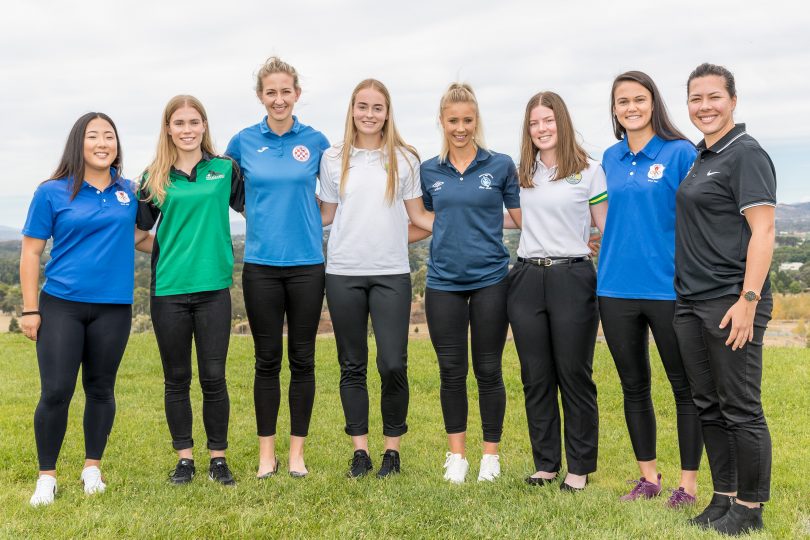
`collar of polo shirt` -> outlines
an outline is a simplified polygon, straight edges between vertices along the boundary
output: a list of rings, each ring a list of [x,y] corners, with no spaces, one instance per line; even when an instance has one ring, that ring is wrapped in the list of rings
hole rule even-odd
[[[636,154],[644,154],[648,159],[654,160],[664,145],[664,140],[657,135],[653,135],[649,142]],[[626,136],[621,142],[624,153],[621,159],[624,159],[632,154]]]
[[[279,135],[272,131],[267,124],[268,115],[265,115],[262,120],[259,126],[260,131],[262,135],[269,136],[281,137],[290,134],[296,134],[301,130],[301,125],[298,120],[297,116],[293,115],[293,124],[289,131],[281,135]]]
[[[746,124],[742,123],[738,123],[723,137],[709,148],[706,147],[705,139],[700,141],[697,146],[698,150],[705,150],[713,153],[718,154],[727,148],[737,139],[746,133]]]

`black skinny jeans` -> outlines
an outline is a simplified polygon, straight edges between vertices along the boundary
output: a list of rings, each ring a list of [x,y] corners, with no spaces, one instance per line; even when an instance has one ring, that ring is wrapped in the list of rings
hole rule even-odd
[[[409,392],[407,374],[407,353],[411,295],[410,274],[367,276],[349,276],[326,274],[326,294],[337,345],[339,363],[341,368],[340,395],[346,421],[345,433],[353,436],[366,435],[368,431],[369,402],[367,387],[368,345],[368,321],[370,315],[377,349],[376,363],[381,379],[381,407],[384,437],[398,437],[407,432],[406,420],[409,401]]]
[[[34,428],[40,471],[54,470],[67,427],[68,413],[80,366],[82,371],[82,383],[86,398],[83,423],[86,459],[98,460],[102,458],[114,420],[116,409],[114,390],[116,375],[128,340],[131,321],[131,304],[100,304],[69,301],[41,292],[40,299],[41,324],[36,345],[41,385],[41,396],[34,415]]]
[[[505,279],[499,283],[479,289],[464,291],[445,291],[426,288],[425,302],[427,322],[432,343],[438,358],[440,373],[440,397],[446,432],[450,434],[466,432],[467,427],[468,405],[466,380],[469,368],[468,361],[468,326],[470,330],[473,370],[477,381],[484,442],[500,442],[505,411],[506,397],[502,374],[502,357],[508,326],[506,314],[506,295],[509,281]]]
[[[614,298],[599,296],[599,306],[604,335],[617,369],[623,391],[625,418],[636,460],[643,462],[656,460],[656,419],[651,394],[651,375],[649,353],[649,329],[651,330],[674,395],[676,411],[681,470],[698,471],[703,449],[702,431],[673,326],[676,301]]]
[[[245,263],[243,269],[243,287],[246,309],[254,341],[255,361],[254,399],[258,437],[275,436],[280,402],[280,386],[279,377],[283,355],[283,328],[286,314],[288,339],[290,376],[289,400],[291,436],[307,437],[315,396],[315,344],[324,295],[324,264],[284,267]]]
[[[227,440],[230,404],[225,375],[226,362],[230,336],[231,320],[231,300],[229,288],[213,291],[151,297],[151,315],[164,372],[165,398],[165,410],[174,450],[191,449],[194,445],[192,434],[192,410],[189,394],[192,375],[191,353],[193,338],[196,348],[199,378],[203,396],[203,421],[207,437],[207,449],[212,450],[225,450],[228,445]]]
[[[755,311],[753,340],[735,351],[725,344],[731,329],[731,323],[724,329],[719,329],[719,324],[726,312],[740,298],[734,294],[714,299],[694,301],[677,298],[674,326],[700,420],[715,492],[736,492],[739,499],[749,502],[766,502],[770,497],[771,455],[771,440],[761,401],[763,339],[774,303],[770,294],[759,301]]]
[[[559,388],[564,415],[564,432],[567,467],[571,474],[584,475],[596,471],[598,448],[598,425],[597,390],[592,377],[593,356],[598,325],[598,312],[595,295],[596,273],[592,262],[588,260],[575,263],[541,267],[531,263],[517,262],[511,271],[508,301],[509,318],[520,362],[529,432],[535,466],[537,471],[556,472],[561,468],[560,418],[557,394]]]

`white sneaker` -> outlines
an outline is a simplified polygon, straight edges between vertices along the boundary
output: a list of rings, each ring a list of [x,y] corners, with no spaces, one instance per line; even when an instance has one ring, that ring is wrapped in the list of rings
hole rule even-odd
[[[98,493],[104,493],[106,486],[102,479],[100,469],[96,466],[90,466],[85,468],[84,468],[81,474],[81,480],[84,486],[84,490],[87,495],[90,495]]]
[[[500,476],[500,468],[499,455],[483,454],[480,464],[478,479],[478,481],[493,481]]]
[[[469,462],[460,454],[455,454],[447,451],[444,467],[446,470],[444,474],[444,479],[452,483],[463,483],[469,468]]]
[[[29,501],[31,506],[41,506],[48,505],[54,502],[55,495],[57,491],[56,478],[53,476],[43,474],[38,477],[35,490]]]

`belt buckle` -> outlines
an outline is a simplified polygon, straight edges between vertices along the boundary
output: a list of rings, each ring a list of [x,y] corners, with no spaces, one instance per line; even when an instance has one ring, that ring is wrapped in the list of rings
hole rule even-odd
[[[538,262],[541,266],[548,267],[552,266],[553,262],[554,261],[550,258],[543,258],[538,260]]]

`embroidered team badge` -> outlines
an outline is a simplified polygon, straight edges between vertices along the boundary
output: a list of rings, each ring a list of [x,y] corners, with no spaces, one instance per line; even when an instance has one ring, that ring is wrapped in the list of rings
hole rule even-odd
[[[130,203],[130,199],[127,193],[123,191],[116,191],[115,194],[118,201],[122,204],[126,204]]]
[[[209,180],[215,180],[222,179],[224,178],[224,174],[216,171],[209,171],[204,179]]]
[[[665,168],[664,164],[654,164],[651,165],[647,175],[650,180],[657,180],[662,179]]]
[[[479,175],[480,183],[479,189],[492,190],[491,185],[493,180],[493,176],[487,172],[483,174]]]
[[[292,155],[297,161],[302,162],[306,162],[310,157],[310,152],[306,146],[302,145],[297,145],[299,146],[294,147],[292,151]]]
[[[580,173],[575,173],[565,178],[565,181],[570,184],[573,185],[579,184],[582,180],[582,174]]]

